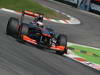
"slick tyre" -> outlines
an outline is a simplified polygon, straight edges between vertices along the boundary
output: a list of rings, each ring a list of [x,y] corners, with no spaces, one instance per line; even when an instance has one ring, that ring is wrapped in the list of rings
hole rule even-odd
[[[57,54],[62,55],[65,53],[67,53],[67,36],[63,34],[59,34],[61,35],[58,35],[57,40],[57,45],[65,46],[65,47],[64,51],[56,51]]]
[[[20,25],[19,35],[20,36],[18,36],[20,40],[23,40],[23,35],[28,35],[29,29],[27,25],[28,24],[22,23],[21,27]]]
[[[16,18],[13,17],[9,18],[6,30],[6,33],[12,36],[17,36],[18,34],[19,24],[19,20]]]

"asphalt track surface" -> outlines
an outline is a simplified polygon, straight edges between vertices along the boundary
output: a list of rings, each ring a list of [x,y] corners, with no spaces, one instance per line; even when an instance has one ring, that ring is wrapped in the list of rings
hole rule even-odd
[[[60,56],[58,55],[53,52],[46,50],[39,49],[35,47],[31,46],[27,44],[23,44],[18,42],[17,40],[12,37],[5,34],[6,27],[7,23],[9,17],[13,16],[16,17],[20,17],[14,14],[9,13],[1,11],[0,12],[0,75],[100,75],[100,72],[98,72],[90,68],[85,66],[70,59],[66,57]],[[68,32],[66,28],[71,27],[71,31],[75,29],[73,28],[76,28],[76,26],[73,27],[73,25],[66,25],[49,22],[46,22],[44,23],[49,25],[54,27],[53,28],[56,30],[59,30],[59,33],[61,30],[62,34],[64,31],[64,33]],[[30,20],[26,20],[27,23]],[[69,9],[71,9],[70,7]],[[74,37],[73,38],[74,40]]]

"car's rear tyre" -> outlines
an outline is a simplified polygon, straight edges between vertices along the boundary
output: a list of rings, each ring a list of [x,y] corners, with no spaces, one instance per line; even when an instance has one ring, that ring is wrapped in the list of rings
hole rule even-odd
[[[56,51],[57,54],[62,55],[65,53],[67,53],[67,36],[63,34],[59,34],[57,38],[57,45],[64,46],[65,46],[65,47],[64,51]]]
[[[10,35],[15,36],[18,34],[19,24],[19,20],[16,18],[13,17],[9,18],[6,30],[6,33]]]
[[[22,24],[21,26],[20,26],[18,38],[19,39],[22,41],[23,39],[23,35],[28,35],[29,29],[27,25],[23,23]]]
[[[22,23],[20,32],[21,32],[22,35],[28,35],[29,29],[30,28],[26,25],[28,24]]]

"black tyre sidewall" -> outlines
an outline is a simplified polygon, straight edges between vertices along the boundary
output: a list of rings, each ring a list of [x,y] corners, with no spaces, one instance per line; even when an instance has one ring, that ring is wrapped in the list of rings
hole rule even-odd
[[[57,54],[62,55],[65,53],[67,53],[67,49],[66,51],[67,47],[66,49],[67,45],[67,36],[63,34],[59,34],[57,37],[57,45],[65,46],[65,50],[63,51],[56,51]]]
[[[11,17],[8,21],[7,28],[6,29],[6,33],[12,35],[17,35],[18,33],[19,24],[19,20],[17,18]]]
[[[21,35],[28,35],[29,28],[28,27],[26,24],[22,24],[20,27],[19,34],[19,38],[22,39],[23,39],[23,36]]]

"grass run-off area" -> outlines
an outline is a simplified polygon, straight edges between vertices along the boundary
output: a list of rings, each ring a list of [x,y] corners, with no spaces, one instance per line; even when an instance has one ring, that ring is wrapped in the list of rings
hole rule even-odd
[[[75,50],[73,50],[75,53],[76,54],[79,56],[84,58],[88,61],[98,64],[100,64],[100,49],[97,49],[86,47],[74,45],[69,46]]]
[[[43,14],[44,14],[45,17],[56,18],[60,18],[61,16],[61,15],[52,10],[51,10],[48,8],[44,7],[38,3],[33,0],[0,0],[0,8],[6,8],[19,11],[26,10],[28,10],[34,12],[39,12]]]

